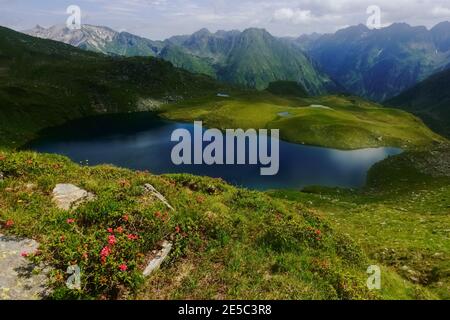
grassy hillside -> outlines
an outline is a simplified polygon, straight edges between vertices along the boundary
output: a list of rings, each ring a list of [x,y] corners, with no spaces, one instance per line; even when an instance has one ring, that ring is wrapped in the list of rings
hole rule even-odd
[[[282,200],[272,199],[263,193],[234,188],[219,180],[183,175],[155,176],[148,173],[120,169],[109,166],[89,167],[76,165],[64,157],[26,152],[13,153],[5,151],[0,153],[0,170],[4,175],[4,180],[0,181],[0,229],[2,233],[21,235],[34,238],[41,244],[39,253],[29,258],[50,264],[54,269],[51,275],[51,282],[54,289],[53,298],[79,297],[83,298],[120,297],[192,299],[359,299],[382,298],[378,293],[368,291],[365,285],[368,261],[362,251],[346,236],[332,228],[319,214]],[[72,212],[61,211],[51,202],[51,192],[55,185],[63,182],[75,184],[95,194],[97,198]],[[164,239],[173,241],[174,247],[169,261],[161,270],[150,277],[144,287],[141,272],[150,253]],[[82,291],[69,291],[65,285],[65,272],[68,266],[78,264],[82,271]],[[145,183],[150,183],[161,192],[176,210],[170,212],[162,203],[145,193],[142,187]],[[116,235],[111,254],[102,262],[101,252],[111,234]],[[120,270],[120,264],[126,264],[127,270]]]
[[[402,148],[423,147],[444,141],[444,139],[430,131],[420,120],[408,113],[394,109],[388,109],[381,106],[356,97],[331,96],[304,98],[283,98],[262,92],[257,95],[251,94],[241,94],[233,95],[229,98],[197,99],[163,107],[163,116],[175,120],[184,121],[203,120],[208,126],[220,128],[269,128],[280,129],[281,137],[286,140],[297,143],[330,147],[341,149],[355,149],[367,147],[388,146],[397,146]]]
[[[351,236],[364,250],[372,261],[398,273],[403,278],[431,291],[441,299],[450,299],[450,197],[450,148],[446,146],[438,149],[419,152],[409,152],[388,159],[374,166],[369,173],[368,183],[366,187],[360,190],[318,188],[308,188],[302,191],[272,191],[272,195],[278,198],[304,204],[308,207],[323,212],[333,227]],[[399,285],[398,292],[402,290]]]
[[[434,75],[396,97],[386,102],[387,104],[399,107],[406,111],[411,112],[422,118],[424,122],[437,132],[450,138],[450,70],[447,70]]]
[[[183,70],[175,68],[169,63],[155,58],[126,58],[110,57],[82,50],[57,42],[35,38],[0,27],[0,145],[17,146],[34,136],[40,129],[72,119],[100,113],[123,112],[152,109],[163,103],[200,96],[214,95],[222,86],[207,76],[195,75]]]

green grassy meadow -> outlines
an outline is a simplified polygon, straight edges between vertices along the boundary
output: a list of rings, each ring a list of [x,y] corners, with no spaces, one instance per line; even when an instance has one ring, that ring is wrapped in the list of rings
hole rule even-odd
[[[6,177],[0,184],[0,222],[3,232],[34,238],[41,243],[40,252],[31,258],[49,263],[54,267],[50,281],[54,289],[53,298],[127,298],[222,299],[363,299],[382,298],[375,292],[369,292],[365,285],[365,271],[368,263],[364,253],[346,236],[333,228],[317,213],[301,205],[270,197],[264,193],[236,188],[226,184],[222,180],[184,175],[159,176],[107,166],[90,167],[76,165],[64,157],[26,152],[2,151],[0,155],[0,169]],[[63,181],[73,183],[96,194],[97,198],[72,212],[59,211],[51,202],[51,191],[56,183]],[[170,260],[161,272],[152,275],[145,285],[141,273],[141,268],[148,253],[164,238],[173,240],[174,246]],[[76,263],[82,270],[82,290],[72,291],[65,287],[65,268]],[[143,193],[142,185],[150,183],[163,193],[176,211],[168,211],[162,203]],[[102,263],[99,254],[108,241],[108,227],[114,230],[117,240],[110,257]],[[126,234],[138,235],[138,240],[128,240]],[[119,264],[127,264],[127,272],[119,271]],[[14,221],[13,225],[8,227],[6,221]]]
[[[421,120],[410,114],[396,109],[389,109],[356,97],[336,96],[328,96],[304,98],[293,97],[285,98],[272,95],[266,92],[257,93],[238,93],[227,98],[220,97],[195,99],[165,106],[162,110],[162,116],[172,120],[181,121],[203,120],[206,126],[223,129],[232,128],[240,128],[244,129],[255,128],[280,129],[281,138],[290,142],[343,149],[355,149],[371,147],[389,146],[398,147],[405,149],[425,147],[445,141],[442,137],[434,133],[423,124]]]
[[[440,299],[450,299],[450,166],[450,147],[442,147],[432,151],[408,152],[388,159],[374,166],[369,173],[367,186],[359,190],[339,189],[312,187],[301,190],[280,190],[268,192],[274,197],[304,204],[309,208],[320,211],[333,227],[347,234],[359,244],[373,262],[382,264],[385,268],[395,271],[405,281],[410,281],[427,289]]]

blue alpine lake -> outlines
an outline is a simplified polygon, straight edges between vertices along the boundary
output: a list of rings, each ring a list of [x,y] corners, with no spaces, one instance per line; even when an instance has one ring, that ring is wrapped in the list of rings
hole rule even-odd
[[[346,151],[320,147],[302,145],[280,141],[279,163],[280,167],[278,174],[273,176],[260,176],[261,165],[174,165],[171,160],[172,149],[178,142],[171,142],[172,132],[176,129],[188,129],[193,136],[194,127],[192,123],[180,123],[163,120],[150,113],[133,114],[100,116],[70,122],[62,126],[45,130],[39,138],[28,144],[25,148],[41,152],[65,155],[76,162],[92,165],[103,164],[112,164],[122,167],[140,170],[147,170],[155,174],[184,173],[221,178],[232,184],[249,188],[262,190],[280,188],[300,188],[312,185],[336,187],[359,187],[364,185],[369,167],[389,156],[401,153],[402,149],[386,147]]]

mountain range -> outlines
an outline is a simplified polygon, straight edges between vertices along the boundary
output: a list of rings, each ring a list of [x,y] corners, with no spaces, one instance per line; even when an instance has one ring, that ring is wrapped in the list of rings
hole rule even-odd
[[[242,32],[238,31],[220,31],[212,33],[205,29],[188,36],[176,36],[163,41],[153,41],[124,32],[117,32],[105,27],[83,25],[81,29],[72,31],[64,26],[54,26],[47,29],[37,25],[34,29],[25,31],[29,35],[63,42],[81,48],[107,54],[131,56],[156,56],[171,62],[176,66],[195,73],[202,73],[213,77],[219,80],[251,88],[264,89],[273,81],[282,80],[296,81],[300,84],[311,94],[320,94],[339,91],[340,87],[326,75],[318,70],[313,62],[299,47],[276,38],[263,29],[248,29]]]
[[[85,49],[114,55],[159,57],[191,72],[205,74],[226,82],[258,89],[265,89],[271,82],[280,80],[297,81],[311,94],[321,94],[333,92],[347,92],[377,101],[383,101],[393,97],[435,73],[446,69],[450,64],[450,22],[442,22],[430,29],[423,27],[413,27],[405,23],[395,23],[385,28],[372,30],[361,24],[340,30],[333,34],[319,34],[303,35],[297,38],[278,38],[271,35],[266,30],[253,28],[242,31],[219,31],[212,33],[206,29],[202,29],[191,35],[174,36],[164,41],[153,41],[125,32],[118,32],[106,27],[83,25],[81,29],[73,31],[63,26],[54,26],[47,29],[39,26],[24,32],[33,36],[60,41]]]
[[[386,28],[370,30],[364,25],[353,26],[339,31],[334,34],[303,36],[293,41],[309,54],[320,65],[321,69],[338,82],[348,91],[354,94],[378,101],[382,101],[392,97],[409,88],[431,75],[448,67],[450,63],[450,22],[442,22],[429,30],[424,27],[413,27],[405,23],[395,23]]]
[[[319,34],[303,35],[297,38],[276,38],[263,29],[254,29],[211,32],[204,28],[191,35],[174,36],[163,41],[153,41],[125,32],[118,32],[106,27],[83,25],[81,30],[72,31],[62,26],[55,26],[47,29],[39,26],[24,33],[43,38],[63,42],[83,49],[115,56],[153,56],[169,61],[174,65],[194,73],[205,74],[225,82],[263,90],[273,81],[295,81],[309,94],[318,95],[333,92],[345,92],[403,108],[416,114],[435,130],[450,137],[449,124],[444,120],[448,114],[447,99],[439,100],[449,90],[442,90],[442,83],[448,83],[447,73],[443,72],[450,67],[450,22],[442,22],[430,29],[423,27],[413,27],[404,23],[395,23],[385,28],[372,30],[361,24],[340,30],[333,34]]]
[[[136,56],[157,56],[164,45],[162,42],[149,40],[126,32],[117,32],[107,27],[99,26],[83,25],[81,29],[72,30],[60,25],[45,28],[38,25],[36,27],[23,32],[35,37],[63,42],[82,49],[88,50],[111,55]]]

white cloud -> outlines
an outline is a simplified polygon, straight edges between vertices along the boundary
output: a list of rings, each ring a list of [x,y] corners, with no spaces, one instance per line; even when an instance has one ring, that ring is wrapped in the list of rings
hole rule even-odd
[[[334,32],[341,26],[366,23],[368,17],[366,10],[368,6],[376,4],[381,8],[381,24],[387,25],[393,22],[406,22],[412,25],[423,25],[430,27],[441,21],[450,19],[449,0],[302,0],[75,0],[43,0],[39,1],[23,0],[0,0],[0,24],[25,29],[32,27],[37,24],[46,26],[65,22],[65,8],[73,2],[80,6],[85,17],[85,23],[109,26],[117,30],[126,29],[133,33],[155,39],[162,39],[175,34],[184,34],[191,33],[205,26],[212,31],[220,29],[244,29],[250,27],[261,27],[278,36],[298,36],[303,33],[320,32],[318,33]]]
[[[441,6],[437,6],[433,8],[431,12],[432,12],[433,15],[437,17],[450,18],[450,9],[446,7]]]
[[[273,20],[276,21],[288,21],[295,24],[305,23],[309,23],[315,19],[317,17],[313,17],[311,11],[309,10],[294,9],[288,8],[282,8],[275,11],[273,16]]]

